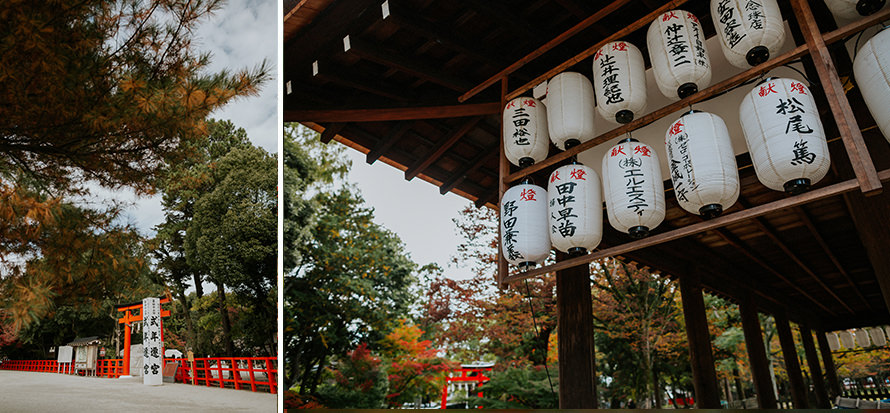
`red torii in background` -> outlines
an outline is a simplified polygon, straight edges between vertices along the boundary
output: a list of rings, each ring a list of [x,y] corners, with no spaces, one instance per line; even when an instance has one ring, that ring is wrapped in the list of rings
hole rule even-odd
[[[459,375],[445,378],[446,382],[443,386],[442,395],[441,409],[447,409],[448,388],[449,384],[457,382],[470,383],[468,382],[476,383],[477,387],[491,380],[490,377],[485,376],[485,372],[491,372],[493,367],[490,365],[486,366],[466,365],[462,365],[462,367],[453,371],[453,373],[459,373]],[[480,390],[478,393],[478,397],[482,397],[484,393]],[[480,405],[478,408],[482,408]]]
[[[118,320],[119,324],[124,324],[124,344],[123,367],[123,375],[130,375],[130,357],[131,335],[132,323],[135,322],[143,321],[142,302],[137,303],[120,305],[116,308],[118,312],[126,313]],[[171,302],[171,298],[169,296],[159,300],[161,305]],[[170,316],[170,311],[161,309],[161,318]],[[161,322],[161,341],[163,344],[163,322]],[[138,309],[138,314],[134,315],[132,312]],[[163,360],[163,351],[162,358]]]

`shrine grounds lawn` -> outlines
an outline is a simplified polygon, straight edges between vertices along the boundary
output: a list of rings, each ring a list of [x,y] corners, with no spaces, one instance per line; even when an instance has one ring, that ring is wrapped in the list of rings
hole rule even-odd
[[[266,393],[258,393],[242,390],[224,389],[175,383],[166,383],[162,386],[143,386],[141,377],[117,379],[85,377],[57,374],[0,370],[0,412],[70,412],[74,411],[107,412],[132,411],[182,412],[232,411],[275,412],[277,408],[277,395]]]

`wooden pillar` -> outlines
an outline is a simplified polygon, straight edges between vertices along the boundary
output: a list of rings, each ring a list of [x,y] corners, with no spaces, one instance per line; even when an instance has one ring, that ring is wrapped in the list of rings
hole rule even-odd
[[[580,265],[556,272],[557,294],[559,376],[559,409],[586,409],[597,408],[597,401],[595,383],[595,369],[591,288],[588,265]],[[557,252],[557,260],[565,260],[569,255]]]
[[[825,409],[830,408],[830,403],[823,378],[819,360],[814,343],[812,332],[807,325],[801,323],[800,330],[802,340],[806,354],[807,362],[809,368],[812,381],[817,400],[817,408]]]
[[[498,119],[500,124],[499,151],[499,160],[498,199],[497,203],[499,208],[504,194],[507,189],[504,179],[510,172],[510,166],[505,151],[503,135],[504,134],[503,115],[504,109],[506,105],[506,97],[508,85],[508,77],[501,78],[501,96],[500,101],[501,105]],[[508,276],[508,267],[506,259],[502,251],[501,241],[501,215],[499,212],[498,217],[498,260],[497,273],[496,277],[499,288],[507,288],[503,281]]]
[[[679,282],[690,355],[690,362],[692,370],[695,393],[696,407],[700,409],[717,409],[721,408],[719,393],[708,325],[705,310],[700,279],[696,276],[691,275],[680,278]]]
[[[803,379],[795,344],[789,322],[785,314],[775,314],[775,319],[777,331],[780,341],[791,388],[791,392],[794,409],[808,409],[807,391]]]
[[[841,391],[836,368],[833,361],[833,357],[824,331],[817,329],[816,334],[820,352],[822,356],[822,360],[825,368],[826,377],[828,382],[828,393],[832,400],[833,399],[841,394]]]
[[[750,294],[746,294],[739,306],[745,340],[759,407],[763,409],[773,409],[778,408],[776,396],[772,384],[769,362],[766,353],[756,306]]]

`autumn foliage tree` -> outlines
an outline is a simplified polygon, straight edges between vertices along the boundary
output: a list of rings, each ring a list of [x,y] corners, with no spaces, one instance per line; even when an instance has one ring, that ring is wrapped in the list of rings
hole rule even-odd
[[[432,347],[432,341],[422,339],[423,330],[416,326],[401,320],[398,326],[381,341],[381,353],[390,363],[386,370],[388,375],[389,387],[387,392],[386,401],[390,407],[399,407],[407,403],[419,400],[433,400],[440,396],[445,377],[449,371],[459,367],[458,363],[447,360],[439,355],[440,350]]]

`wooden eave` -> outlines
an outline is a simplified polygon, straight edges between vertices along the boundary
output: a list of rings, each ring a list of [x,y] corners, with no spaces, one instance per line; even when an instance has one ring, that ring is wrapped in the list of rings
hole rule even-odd
[[[454,192],[482,206],[497,208],[500,190],[530,173],[540,183],[554,166],[562,165],[569,157],[708,98],[782,64],[802,58],[830,141],[832,172],[808,193],[793,197],[767,189],[757,181],[747,153],[737,156],[742,186],[740,200],[719,219],[706,222],[680,209],[674,198],[670,181],[665,182],[668,204],[665,222],[647,239],[633,242],[604,223],[604,241],[594,254],[523,274],[502,274],[504,283],[590,261],[597,256],[621,256],[672,276],[699,275],[706,290],[734,300],[750,293],[763,312],[786,311],[790,319],[823,329],[849,328],[890,323],[890,254],[880,253],[890,236],[890,192],[881,189],[890,179],[890,147],[877,128],[856,88],[838,95],[837,85],[820,81],[830,78],[822,61],[832,61],[836,77],[849,75],[852,64],[841,42],[863,29],[890,18],[888,10],[838,29],[821,1],[779,1],[783,14],[793,30],[797,47],[753,69],[727,79],[715,72],[712,86],[684,100],[656,109],[626,126],[615,128],[567,152],[551,147],[549,158],[524,172],[500,163],[500,113],[504,99],[531,93],[529,88],[563,70],[576,70],[589,76],[591,49],[616,37],[633,42],[647,58],[645,34],[651,15],[675,7],[698,15],[707,37],[715,33],[706,1],[632,0],[602,1],[559,0],[489,1],[388,0],[388,17],[383,18],[382,0],[287,1],[285,5],[285,79],[285,121],[299,121],[322,133],[322,140],[335,140],[366,154],[368,163],[380,161],[439,187],[443,193]]]

